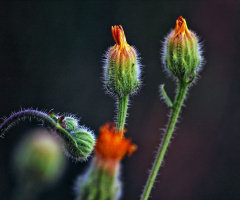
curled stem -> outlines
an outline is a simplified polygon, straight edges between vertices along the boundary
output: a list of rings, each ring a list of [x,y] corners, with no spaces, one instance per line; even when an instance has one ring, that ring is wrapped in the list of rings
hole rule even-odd
[[[56,130],[55,132],[65,141],[66,147],[66,148],[70,147],[71,151],[70,153],[72,157],[78,159],[78,154],[81,155],[82,153],[75,139],[70,132],[69,132],[58,123],[58,121],[56,122],[47,114],[43,112],[36,110],[29,109],[27,110],[23,110],[13,114],[8,118],[4,120],[4,121],[0,126],[0,137],[4,135],[11,127],[15,125],[18,121],[23,120],[26,118],[30,118],[28,119],[34,118],[40,121],[42,121],[47,125],[52,128]],[[72,152],[76,153],[72,156]]]
[[[129,95],[124,95],[126,96],[120,97],[118,99],[118,106],[117,117],[116,132],[120,131],[123,136],[123,132],[126,119],[128,106]]]
[[[23,110],[13,114],[8,118],[4,120],[4,121],[0,126],[0,136],[4,136],[2,135],[7,132],[11,127],[15,125],[18,121],[23,120],[26,118],[32,119],[30,118],[35,118],[38,120],[43,121],[49,125],[49,126],[54,127],[55,127],[56,124],[52,118],[50,117],[45,113],[40,111],[34,110],[28,109],[30,110]]]
[[[155,180],[159,170],[162,163],[168,146],[178,118],[183,103],[186,96],[188,86],[188,82],[184,80],[178,82],[178,89],[175,98],[170,115],[166,130],[165,132],[156,157],[152,167],[152,169],[149,176],[142,195],[140,200],[146,200],[148,199]]]
[[[29,109],[30,110],[23,110],[16,113],[15,113],[5,120],[0,126],[0,136],[1,136],[5,133],[13,126],[19,121],[22,119],[28,118],[31,119],[31,117],[36,119],[42,121],[52,128],[56,128],[57,129],[57,133],[61,135],[59,136],[64,136],[67,141],[72,141],[73,143],[75,142],[74,139],[68,131],[62,127],[61,126],[60,124],[56,122],[47,114],[43,112],[37,110],[33,110]]]

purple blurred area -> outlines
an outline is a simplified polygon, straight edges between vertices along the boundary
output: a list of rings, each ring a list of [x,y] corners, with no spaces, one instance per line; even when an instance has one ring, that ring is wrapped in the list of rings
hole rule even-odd
[[[174,28],[176,19],[181,15],[186,19],[189,29],[195,31],[202,41],[204,56],[206,61],[197,84],[190,89],[188,97],[163,166],[151,194],[152,200],[231,200],[240,199],[240,60],[239,51],[240,37],[240,1],[128,1],[116,2],[112,1],[66,2],[42,2],[21,1],[17,2],[0,2],[0,89],[1,93],[0,106],[0,117],[9,116],[11,112],[30,107],[48,110],[53,108],[60,113],[69,112],[81,117],[81,123],[91,128],[97,135],[99,127],[107,121],[112,121],[115,114],[115,101],[104,92],[102,81],[102,65],[103,55],[109,46],[114,45],[110,29],[112,25],[122,25],[126,35],[128,43],[135,46],[138,50],[142,59],[143,69],[143,83],[141,91],[131,99],[126,136],[132,138],[133,143],[138,144],[138,151],[130,158],[124,158],[122,168],[122,180],[124,184],[123,200],[139,200],[163,132],[162,128],[166,126],[169,109],[160,99],[158,88],[163,82],[169,95],[173,100],[175,88],[175,83],[164,74],[160,54],[164,37]],[[11,166],[11,158],[14,148],[27,130],[38,125],[37,121],[31,123],[26,121],[15,127],[8,132],[4,139],[0,138],[0,200],[10,199],[15,184],[15,178]],[[87,169],[88,163],[76,163],[69,160],[69,166],[64,176],[56,186],[42,193],[39,199],[50,200],[74,199],[73,187],[76,177]]]

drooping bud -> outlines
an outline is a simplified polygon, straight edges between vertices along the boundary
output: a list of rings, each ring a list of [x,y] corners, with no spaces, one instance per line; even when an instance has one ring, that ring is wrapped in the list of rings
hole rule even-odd
[[[189,30],[188,29],[185,19],[181,16],[177,19],[175,28],[166,38],[164,45],[163,54],[163,62],[167,70],[170,74],[178,79],[188,81],[195,73],[199,71],[203,59],[201,50],[199,42],[196,34]]]
[[[44,134],[35,131],[33,135],[27,137],[18,147],[15,152],[14,159],[14,165],[16,173],[20,178],[25,180],[28,182],[36,183],[45,185],[53,182],[57,180],[63,172],[65,168],[65,158],[61,150],[61,147],[58,141],[52,136],[48,134]]]
[[[79,119],[78,119],[73,115],[66,116],[62,115],[60,116],[56,114],[55,114],[52,109],[48,114],[52,119],[56,121],[59,125],[67,131],[69,135],[73,140],[69,140],[66,137],[63,139],[64,143],[64,148],[67,155],[68,156],[77,161],[82,160],[87,160],[87,159],[93,150],[95,143],[95,137],[92,131],[85,127],[79,125]]]
[[[76,184],[77,200],[90,200],[109,199],[118,200],[121,195],[121,183],[119,179],[120,163],[121,160],[126,154],[131,155],[136,149],[136,145],[132,144],[129,140],[121,136],[121,132],[115,132],[115,126],[110,124],[106,124],[100,128],[100,133],[96,143],[95,151],[96,149],[96,154],[86,174],[79,177]]]
[[[111,46],[106,54],[106,57],[104,67],[104,72],[105,86],[109,92],[113,95],[117,95],[120,97],[130,94],[137,90],[140,83],[140,65],[135,48],[134,48],[127,43],[125,35],[123,29],[121,25],[117,26],[112,26],[111,29],[112,35],[116,43],[112,48]]]
[[[75,141],[78,147],[76,150],[76,148],[72,148],[72,146],[70,143],[66,143],[65,145],[66,151],[67,154],[74,159],[79,160],[86,160],[89,156],[93,150],[95,143],[95,138],[93,133],[88,129],[82,126],[72,131],[71,134]]]

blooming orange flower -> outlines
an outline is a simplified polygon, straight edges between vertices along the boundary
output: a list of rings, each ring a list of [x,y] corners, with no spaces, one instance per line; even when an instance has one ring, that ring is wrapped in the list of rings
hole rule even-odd
[[[187,26],[186,21],[181,15],[176,21],[176,25],[174,30],[174,34],[173,38],[180,37],[186,35],[186,36],[190,36],[192,35],[190,31],[189,31]]]
[[[101,127],[100,128],[100,133],[96,143],[95,149],[97,156],[106,160],[113,160],[118,161],[122,159],[126,154],[130,155],[136,150],[137,146],[133,144],[132,144],[130,140],[123,137],[122,137],[120,132],[115,132],[115,127],[112,123],[107,123]]]

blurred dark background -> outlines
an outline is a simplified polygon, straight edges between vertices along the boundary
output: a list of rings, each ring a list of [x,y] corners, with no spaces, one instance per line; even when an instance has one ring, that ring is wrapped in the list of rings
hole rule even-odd
[[[173,81],[164,74],[160,58],[163,38],[174,28],[176,19],[181,15],[186,19],[189,29],[193,30],[199,35],[204,47],[204,55],[206,63],[201,72],[201,77],[196,85],[190,89],[188,98],[184,108],[170,148],[151,195],[153,200],[205,200],[240,199],[240,61],[239,57],[240,1],[157,1],[131,1],[115,2],[111,1],[67,2],[52,1],[44,2],[0,2],[0,9],[0,117],[8,116],[14,111],[18,111],[22,108],[35,108],[49,110],[53,108],[60,113],[69,112],[81,117],[81,123],[91,128],[97,136],[99,127],[107,121],[112,121],[115,114],[115,101],[104,92],[102,81],[102,65],[103,55],[109,46],[115,45],[111,35],[110,26],[121,24],[124,28],[128,43],[137,47],[142,58],[143,70],[143,85],[141,91],[131,99],[127,129],[127,134],[138,147],[138,151],[130,158],[124,158],[122,168],[122,180],[124,184],[123,200],[135,200],[139,199],[161,137],[161,128],[166,126],[169,109],[159,97],[158,86],[163,83],[171,98],[174,97],[175,85]],[[0,200],[10,199],[16,183],[11,164],[11,158],[14,148],[28,130],[37,126],[37,122],[30,123],[26,121],[15,127],[7,133],[5,138],[0,140]],[[40,199],[48,200],[52,199],[57,200],[74,199],[73,185],[76,177],[87,169],[88,163],[74,163],[69,159],[66,173],[56,186],[51,188],[41,195]]]

